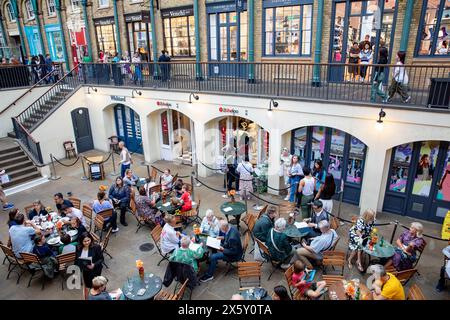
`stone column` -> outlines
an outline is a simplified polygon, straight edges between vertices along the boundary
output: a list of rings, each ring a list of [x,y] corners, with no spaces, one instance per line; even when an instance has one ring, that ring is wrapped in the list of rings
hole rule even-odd
[[[62,40],[64,44],[63,50],[65,62],[67,70],[66,71],[70,71],[73,65],[73,61],[70,56],[68,52],[71,52],[70,41],[67,40],[71,38],[70,37],[68,33],[68,28],[64,27],[67,25],[66,12],[66,8],[65,4],[60,1],[62,0],[55,0],[56,9],[58,18],[58,21],[62,38]]]
[[[124,1],[122,0],[117,0],[117,9],[119,28],[119,32],[118,37],[120,37],[120,41],[122,53],[123,56],[128,49],[127,36],[126,32],[127,32],[125,19],[124,16]],[[131,60],[132,53],[128,51],[128,54]]]
[[[14,12],[14,16],[16,17],[16,22],[17,24],[20,37],[21,44],[22,50],[24,57],[28,57],[30,51],[29,49],[28,42],[24,34],[23,25],[23,17],[21,9],[20,11],[19,9],[17,0],[11,0],[11,4]]]
[[[38,29],[41,47],[43,51],[42,53],[44,56],[49,52],[48,45],[48,41],[46,37],[45,29],[42,24],[41,21],[43,21],[43,11],[38,9],[42,9],[38,7],[37,0],[31,0],[32,5],[34,14],[35,16],[36,22]]]
[[[268,184],[271,188],[280,189],[280,180],[279,173],[280,163],[281,145],[282,139],[281,130],[275,129],[270,131],[269,136],[269,156],[268,179]],[[278,195],[279,191],[268,189],[268,193]]]
[[[5,19],[2,14],[2,11],[0,11],[0,31],[4,40],[5,44],[5,46],[9,46],[9,41],[8,36],[6,32],[6,30],[4,26],[4,21]]]
[[[118,8],[120,0],[113,0],[114,16],[115,25],[116,35],[116,46],[119,57],[122,55],[122,50],[120,33],[119,16],[118,12]]]

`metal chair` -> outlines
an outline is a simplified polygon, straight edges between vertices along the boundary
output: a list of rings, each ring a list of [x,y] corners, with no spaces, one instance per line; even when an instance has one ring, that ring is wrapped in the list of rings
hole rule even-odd
[[[196,208],[194,208],[188,211],[182,212],[180,213],[183,218],[185,221],[185,225],[187,226],[193,223],[197,223],[201,224],[202,221],[199,215],[200,213],[200,208],[201,200],[199,199],[197,203],[197,204]]]
[[[281,269],[281,266],[282,262],[273,259],[267,246],[261,241],[255,237],[254,238],[254,239],[257,243],[262,256],[266,261],[262,262],[261,265],[265,262],[270,262],[272,266],[272,270],[268,278],[268,282],[269,281],[272,275],[277,269]]]
[[[322,280],[326,282],[326,286],[327,288],[331,285],[340,281],[344,280],[344,276],[340,275],[329,275],[323,274],[322,276]]]
[[[105,236],[102,240],[100,240],[99,244],[102,250],[102,253],[107,255],[108,256],[112,259],[113,259],[112,255],[107,251],[107,249],[109,242],[110,237],[112,233],[112,227],[109,227],[109,228]],[[103,262],[103,265],[107,268],[109,268],[105,262]]]
[[[31,281],[37,277],[36,275],[40,272],[42,273],[41,277],[42,281],[42,287],[41,289],[43,290],[45,286],[45,279],[46,277],[44,272],[43,271],[43,267],[42,262],[39,257],[35,254],[31,253],[22,252],[18,253],[20,254],[23,260],[24,264],[27,268],[27,270],[30,274],[31,275],[27,287],[30,287]]]
[[[242,245],[242,254],[241,258],[233,261],[226,261],[226,263],[228,267],[227,272],[224,274],[227,275],[233,269],[237,268],[236,267],[233,263],[235,263],[239,264],[239,262],[245,262],[245,256],[250,240],[250,233],[247,231],[244,236],[244,241]]]
[[[85,217],[85,221],[87,219],[89,223],[88,225],[89,227],[88,231],[91,231],[92,227],[93,215],[93,211],[91,207],[89,205],[85,204],[84,204],[82,208],[82,212],[84,217]]]
[[[68,200],[73,204],[75,208],[80,210],[81,208],[81,200],[79,198],[73,197],[69,197]]]
[[[335,267],[337,267],[341,268],[341,275],[345,274],[344,273],[344,268],[346,261],[345,256],[346,258],[346,254],[345,252],[335,251],[325,251],[321,254],[323,255],[322,265],[324,274],[326,274],[327,270],[325,269],[329,266],[331,266],[334,271]]]
[[[418,284],[414,284],[409,290],[407,298],[407,300],[427,300],[425,296],[423,294],[421,290],[417,285]]]
[[[163,290],[158,293],[155,297],[154,300],[182,300],[184,296],[184,295],[189,279],[186,279],[184,283],[181,286],[177,293],[173,293],[173,294]]]
[[[393,275],[405,286],[413,276],[417,273],[418,273],[417,269],[407,269],[407,270],[392,272]]]

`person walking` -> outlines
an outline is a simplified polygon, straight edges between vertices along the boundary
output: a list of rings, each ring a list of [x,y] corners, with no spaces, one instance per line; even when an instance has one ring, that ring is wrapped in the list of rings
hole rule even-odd
[[[133,81],[135,85],[137,85],[139,81],[139,85],[142,85],[142,77],[141,62],[141,58],[138,52],[135,52],[132,58],[132,65]]]
[[[383,86],[383,82],[385,78],[385,67],[382,65],[386,65],[388,62],[388,49],[385,47],[381,47],[379,50],[379,54],[377,63],[379,66],[374,67],[374,75],[372,84],[371,89],[371,102],[376,102],[376,97],[377,95],[381,97],[384,102],[388,96],[384,91]]]
[[[161,76],[161,80],[164,82],[169,80],[170,82],[170,67],[169,63],[171,60],[172,59],[168,56],[168,52],[166,50],[162,50],[162,53],[158,60],[159,64],[160,62]]]
[[[360,68],[360,82],[365,82],[368,68],[368,64],[372,61],[373,55],[371,48],[370,43],[365,43],[362,52],[361,50],[359,55],[360,59],[360,63],[361,67]]]
[[[397,92],[401,97],[403,103],[408,103],[411,98],[407,91],[407,87],[409,79],[406,69],[404,66],[405,62],[406,52],[402,51],[398,51],[396,58],[396,66],[393,71],[393,78],[391,84],[389,88],[389,95],[387,101],[389,103]]]
[[[131,158],[131,155],[126,147],[124,142],[120,140],[119,145],[119,149],[121,150],[120,157],[121,159],[119,163],[120,163],[121,167],[121,175],[119,175],[123,178],[125,175],[126,170],[130,168],[133,162]]]
[[[14,204],[8,202],[5,194],[2,188],[2,181],[0,178],[0,200],[2,204],[2,207],[4,211],[11,209],[14,207]],[[0,177],[5,175],[6,173],[6,171],[5,170],[1,170],[0,173]]]
[[[298,185],[302,176],[304,175],[302,168],[299,162],[299,159],[297,155],[293,155],[292,157],[291,164],[289,171],[289,180],[290,190],[289,201],[291,202],[295,202],[295,197],[297,193]]]
[[[308,218],[310,214],[310,204],[314,198],[315,183],[315,178],[311,174],[311,170],[309,167],[305,166],[303,169],[304,178],[300,182],[298,188],[298,193],[301,194],[297,202],[297,206],[300,206],[301,210],[302,219]]]
[[[49,74],[53,72],[53,62],[50,56],[50,54],[47,54],[45,60],[46,75],[47,74]],[[50,82],[55,82],[53,76],[50,76],[46,81],[47,85]]]

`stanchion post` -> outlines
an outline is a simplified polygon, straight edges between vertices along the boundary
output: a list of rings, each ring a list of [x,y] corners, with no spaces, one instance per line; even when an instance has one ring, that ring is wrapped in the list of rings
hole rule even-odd
[[[119,174],[116,172],[115,163],[114,156],[114,152],[113,150],[109,151],[112,153],[111,158],[112,158],[113,172],[110,173],[111,176],[116,176]]]
[[[148,179],[150,179],[150,168],[149,164],[145,164],[147,168]]]
[[[248,212],[248,204],[247,195],[245,198],[246,215],[250,214]]]
[[[194,191],[194,172],[192,172],[191,175],[190,180],[191,178],[191,184],[192,188],[191,193],[192,200],[195,200]]]
[[[225,172],[224,179],[224,184],[225,194],[221,196],[224,198],[228,198],[228,172],[229,171]],[[229,170],[228,166],[227,169],[228,170]]]
[[[53,158],[54,158],[52,154],[50,154],[51,164],[53,171],[53,172],[50,178],[48,179],[53,180],[58,180],[62,177],[56,175],[56,170]]]
[[[342,187],[339,194],[339,198],[338,211],[337,217],[340,222],[340,226],[341,225],[345,224],[340,220],[341,208],[342,203],[343,199],[343,191]]]
[[[85,166],[83,161],[84,157],[83,154],[79,154],[79,157],[81,157],[81,160],[83,172],[83,177],[82,175],[81,180],[88,180],[88,176],[87,178],[86,173]]]
[[[391,236],[390,242],[392,245],[395,235],[399,222],[400,221],[396,220],[395,219],[393,232]]]

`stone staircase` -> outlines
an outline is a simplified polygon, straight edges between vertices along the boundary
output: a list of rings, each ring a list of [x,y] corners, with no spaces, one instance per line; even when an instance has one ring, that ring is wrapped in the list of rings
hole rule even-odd
[[[0,170],[5,170],[10,179],[10,182],[3,184],[1,188],[7,189],[42,177],[40,172],[24,151],[22,150],[20,146],[11,139],[3,138],[0,145]]]

